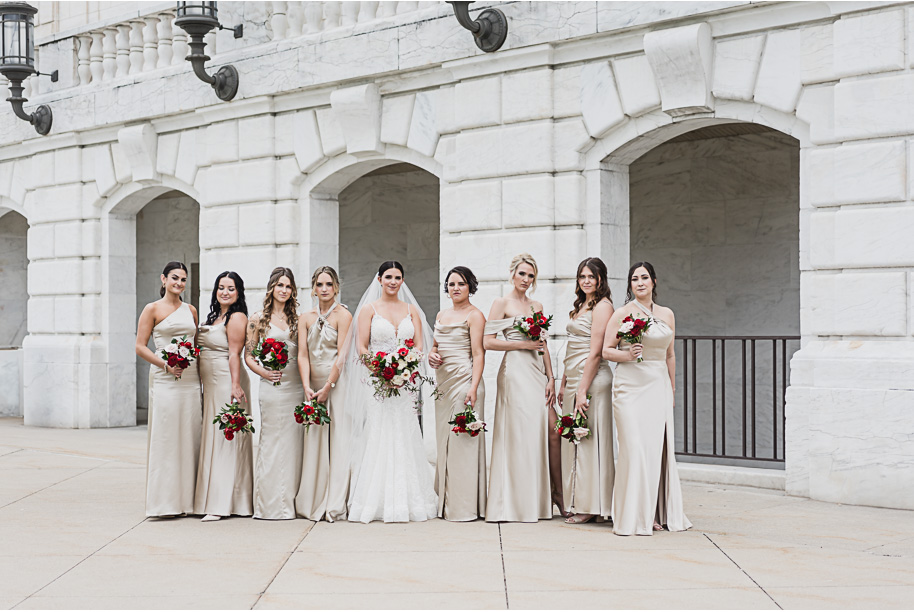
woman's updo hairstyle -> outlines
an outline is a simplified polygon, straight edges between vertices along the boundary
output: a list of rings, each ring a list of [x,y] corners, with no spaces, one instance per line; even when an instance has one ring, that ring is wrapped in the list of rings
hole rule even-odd
[[[511,261],[509,268],[510,274],[512,278],[521,264],[528,264],[533,268],[534,274],[534,279],[529,290],[531,294],[535,291],[537,285],[536,280],[538,276],[538,268],[533,256],[528,253],[522,253],[515,256]]]
[[[627,290],[626,297],[628,302],[634,299],[634,295],[631,288],[632,284],[632,277],[635,271],[640,267],[644,267],[647,271],[653,283],[652,294],[652,301],[658,295],[656,274],[654,268],[651,263],[645,261],[643,262],[637,262],[632,265],[629,271],[628,276]]]
[[[456,274],[462,278],[467,283],[470,296],[474,295],[478,287],[478,282],[475,276],[471,270],[464,266],[456,266],[449,271],[445,276],[444,283],[444,293],[448,295],[448,282],[451,275]]]
[[[387,270],[394,268],[400,271],[405,278],[405,271],[401,263],[397,261],[391,260],[390,261],[386,261],[381,264],[378,271],[378,278],[380,279]]]
[[[181,269],[187,273],[188,271],[186,265],[181,262],[174,261],[167,263],[162,273],[163,276],[167,277],[170,272],[176,269]],[[160,289],[160,297],[164,297],[166,292],[164,282]]]

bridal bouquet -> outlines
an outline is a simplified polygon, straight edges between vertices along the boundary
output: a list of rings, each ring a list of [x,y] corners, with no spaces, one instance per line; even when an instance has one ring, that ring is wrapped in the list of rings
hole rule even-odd
[[[451,430],[458,436],[462,433],[468,434],[473,438],[486,431],[486,423],[479,419],[471,404],[467,403],[465,410],[455,414],[453,420],[447,423],[453,426]]]
[[[295,421],[305,427],[307,432],[311,425],[322,425],[329,424],[331,420],[330,416],[325,404],[319,403],[315,400],[309,400],[302,403],[295,407],[294,412]]]
[[[553,316],[551,315],[547,318],[542,311],[535,311],[531,308],[532,312],[532,316],[523,319],[514,325],[514,329],[522,333],[527,338],[535,341],[541,339],[542,332],[546,331],[550,328]],[[538,351],[538,355],[543,355],[543,351]]]
[[[576,445],[580,443],[582,439],[590,437],[591,431],[587,426],[587,418],[585,414],[580,414],[576,417],[570,415],[561,415],[555,423],[555,431],[559,433],[561,437]],[[590,394],[587,398],[590,399]]]
[[[187,340],[186,334],[180,340],[175,338],[159,352],[159,356],[166,361],[168,366],[173,367],[179,367],[182,369],[187,369],[193,360],[199,356],[200,352],[199,348],[195,347],[192,342]],[[179,379],[176,375],[175,380]]]
[[[261,365],[269,370],[276,371],[280,371],[284,369],[288,362],[288,349],[286,343],[269,338],[265,338],[252,352],[253,357],[258,360]],[[272,384],[279,387],[281,383],[278,381]]]
[[[644,332],[651,326],[651,320],[639,318],[629,314],[622,322],[619,330],[616,335],[619,339],[624,340],[632,344],[641,344]],[[643,362],[643,356],[638,356],[637,362]]]
[[[381,400],[400,395],[401,390],[417,394],[423,382],[433,383],[433,379],[419,374],[419,369],[422,353],[415,348],[415,343],[411,338],[401,342],[395,350],[389,353],[382,351],[378,351],[373,355],[367,354],[361,355],[360,359],[370,372],[369,380],[374,389],[374,395],[377,399]]]
[[[254,433],[253,418],[248,416],[236,400],[233,403],[225,405],[213,421],[213,424],[218,424],[220,429],[223,433],[226,440],[232,441],[236,433]]]

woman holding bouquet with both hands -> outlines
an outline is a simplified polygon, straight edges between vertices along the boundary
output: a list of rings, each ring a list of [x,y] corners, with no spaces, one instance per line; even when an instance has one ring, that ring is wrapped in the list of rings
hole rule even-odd
[[[620,535],[650,535],[656,530],[684,531],[691,526],[683,511],[682,493],[675,460],[674,442],[675,322],[672,310],[655,303],[657,280],[653,266],[647,262],[637,262],[629,270],[628,303],[614,312],[607,327],[602,354],[604,358],[618,363],[613,383],[613,408],[618,431],[619,451],[614,490],[613,532]],[[620,340],[619,334],[629,317],[647,320],[649,324],[638,341]]]
[[[487,503],[485,517],[486,522],[531,522],[552,518],[552,503],[556,502],[563,513],[561,486],[560,439],[557,434],[553,435],[555,392],[550,356],[544,339],[532,340],[515,328],[534,313],[542,311],[542,304],[529,298],[526,291],[536,289],[537,264],[531,255],[525,253],[514,257],[509,267],[513,289],[509,294],[494,301],[485,330],[484,349],[505,352],[499,372]],[[555,472],[553,478],[554,492],[550,499],[550,471]],[[551,437],[555,440],[554,452],[550,453]]]
[[[348,491],[348,456],[346,452],[346,430],[339,407],[331,404],[340,372],[338,357],[339,344],[347,335],[352,319],[351,314],[336,299],[340,290],[340,280],[334,268],[325,265],[315,270],[311,278],[312,296],[318,299],[317,307],[303,314],[299,320],[299,328],[306,339],[298,348],[298,365],[306,399],[325,405],[331,418],[331,423],[324,425],[311,425],[304,433],[303,455],[300,485],[295,500],[295,505],[298,516],[315,521],[325,518],[329,521],[345,518],[345,497]],[[340,501],[328,507],[331,490]]]
[[[449,271],[445,278],[444,291],[452,301],[453,307],[439,312],[434,329],[434,345],[429,355],[429,364],[437,370],[437,388],[441,396],[435,401],[436,411],[437,466],[435,488],[438,498],[438,516],[451,521],[471,521],[485,515],[486,497],[486,471],[485,438],[482,431],[455,434],[450,423],[455,421],[455,416],[470,409],[474,411],[480,428],[484,419],[484,386],[482,382],[484,359],[483,337],[486,320],[482,312],[470,303],[470,298],[476,291],[478,283],[476,278],[467,267],[459,266]]]
[[[607,517],[611,516],[614,472],[612,409],[612,370],[602,357],[605,330],[614,310],[605,265],[600,258],[587,258],[579,264],[576,276],[576,299],[566,329],[568,336],[563,378],[558,398],[564,413],[574,418],[582,415],[591,434],[577,444],[563,443],[562,463],[565,505],[574,515],[565,519],[567,523],[585,523],[597,516]]]
[[[260,439],[254,474],[254,517],[265,519],[292,519],[296,516],[294,499],[301,481],[303,432],[294,417],[294,408],[303,401],[304,393],[297,364],[298,338],[297,290],[292,270],[278,266],[271,273],[262,310],[251,317],[247,332],[245,362],[252,371],[261,377],[259,392],[261,419]],[[262,360],[255,357],[255,350],[259,351],[266,339],[284,343],[288,353],[285,366],[278,369],[266,368]],[[276,363],[273,357],[267,364]]]
[[[154,366],[151,374],[148,435],[146,498],[146,516],[174,516],[194,513],[194,494],[202,425],[200,381],[196,361],[191,361],[186,369],[178,365],[171,366],[159,355],[165,347],[185,337],[193,344],[197,326],[197,313],[193,306],[182,302],[181,297],[187,282],[187,268],[182,262],[168,262],[161,276],[160,299],[145,306],[139,318],[135,353]],[[156,353],[147,347],[150,336],[154,337]]]
[[[253,510],[252,441],[250,435],[238,435],[230,440],[212,423],[226,404],[236,402],[249,415],[249,378],[241,362],[248,322],[243,280],[236,272],[226,271],[218,276],[214,284],[209,313],[204,324],[198,328],[198,340],[200,348],[199,368],[203,387],[203,427],[194,506],[194,513],[205,515],[202,521],[213,521],[229,515],[251,516]]]

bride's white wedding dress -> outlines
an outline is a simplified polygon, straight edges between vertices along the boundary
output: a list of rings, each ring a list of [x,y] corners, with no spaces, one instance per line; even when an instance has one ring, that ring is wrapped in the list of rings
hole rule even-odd
[[[353,474],[348,520],[366,523],[376,520],[391,522],[424,521],[437,516],[437,501],[432,482],[432,469],[427,460],[415,407],[415,399],[409,392],[380,401],[368,391],[365,410],[364,453],[360,460],[358,473]],[[390,352],[396,349],[398,341],[414,338],[415,329],[410,316],[405,317],[396,328],[389,320],[375,313],[371,322],[370,350]]]

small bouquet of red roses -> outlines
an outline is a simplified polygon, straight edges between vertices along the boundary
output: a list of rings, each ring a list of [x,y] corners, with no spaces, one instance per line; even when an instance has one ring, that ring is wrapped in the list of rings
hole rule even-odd
[[[322,425],[329,424],[331,420],[330,416],[325,404],[319,403],[315,400],[307,400],[295,407],[294,412],[294,417],[296,422],[304,426],[307,432],[311,425]]]
[[[280,371],[284,369],[288,362],[288,349],[286,343],[270,338],[266,338],[252,351],[252,355],[257,359],[262,366],[269,370],[276,371]],[[279,387],[281,383],[278,381],[272,384]]]
[[[644,333],[651,326],[651,320],[639,318],[629,314],[622,322],[619,330],[616,335],[619,339],[624,340],[632,344],[640,344]],[[643,362],[643,356],[638,356],[637,362]]]
[[[218,424],[220,429],[223,433],[226,440],[233,441],[235,434],[254,433],[253,418],[247,415],[238,402],[234,402],[226,405],[214,419],[213,424]]]
[[[555,424],[555,431],[559,433],[561,437],[576,445],[580,443],[582,439],[590,437],[591,431],[587,426],[587,418],[585,414],[580,414],[576,417],[570,415],[560,415]]]
[[[401,390],[417,394],[424,382],[433,383],[432,379],[420,374],[419,367],[423,354],[415,348],[414,340],[408,339],[401,342],[395,350],[389,353],[382,351],[377,351],[374,355],[366,354],[360,356],[360,360],[368,368],[370,375],[369,381],[374,388],[374,396],[380,400],[400,395]]]
[[[541,339],[542,333],[550,328],[553,317],[551,314],[547,318],[542,311],[536,311],[531,308],[532,312],[532,316],[523,319],[514,325],[514,329],[525,335],[528,339],[536,341]],[[543,355],[543,351],[538,351],[538,355]]]
[[[173,338],[170,344],[168,344],[159,352],[159,356],[166,361],[168,366],[173,367],[178,367],[182,369],[186,369],[190,366],[191,362],[199,356],[200,352],[199,348],[195,347],[192,342],[187,340],[186,334],[181,339]],[[175,380],[179,379],[176,375]]]
[[[466,433],[471,437],[475,437],[486,431],[486,423],[480,420],[472,405],[467,402],[465,410],[455,414],[453,419],[447,423],[453,426],[451,430],[458,436],[462,433]]]

